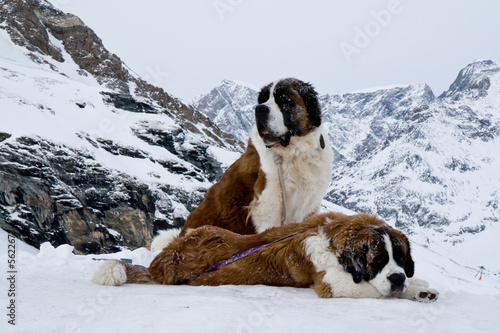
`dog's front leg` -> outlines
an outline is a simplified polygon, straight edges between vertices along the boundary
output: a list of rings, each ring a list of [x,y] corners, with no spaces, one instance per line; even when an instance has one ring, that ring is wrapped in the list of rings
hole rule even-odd
[[[345,272],[343,268],[332,266],[318,274],[314,285],[314,289],[318,296],[324,298],[381,298],[382,296],[378,290],[373,286],[365,281],[361,281],[360,283],[355,283],[350,273]]]
[[[401,293],[397,293],[392,296],[404,299],[408,299],[414,301],[426,303],[430,303],[436,301],[438,297],[439,293],[435,289],[429,288],[428,282],[417,278],[411,278],[407,281],[409,281],[409,285],[405,292]]]
[[[313,288],[314,290],[320,298],[332,298],[333,296],[331,285],[323,280],[326,273],[326,271],[324,271],[317,273],[317,274],[314,278],[314,283]]]

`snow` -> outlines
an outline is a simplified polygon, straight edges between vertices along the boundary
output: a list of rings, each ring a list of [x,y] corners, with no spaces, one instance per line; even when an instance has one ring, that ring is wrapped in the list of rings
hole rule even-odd
[[[89,143],[85,138],[95,141],[99,139],[110,140],[114,143],[144,151],[154,160],[169,160],[185,166],[189,170],[192,166],[162,147],[150,145],[134,135],[132,129],[140,129],[145,124],[150,127],[167,129],[176,126],[175,121],[164,114],[143,114],[116,110],[103,102],[101,92],[106,90],[91,77],[83,77],[75,73],[78,66],[71,60],[58,65],[59,73],[33,64],[29,65],[17,60],[15,62],[5,58],[3,53],[0,57],[0,92],[5,98],[0,99],[0,108],[1,112],[0,131],[12,134],[11,141],[21,136],[34,136],[49,140],[55,143],[86,151],[105,167],[125,173],[147,183],[160,181],[176,187],[193,188],[205,187],[208,185],[193,179],[187,179],[182,175],[165,172],[165,168],[148,158],[142,159],[114,155]],[[11,46],[12,54],[6,54],[19,59],[25,58],[21,51]],[[80,108],[77,103],[85,103],[85,108]],[[195,137],[189,139],[195,142]]]
[[[218,161],[222,163],[224,168],[228,167],[242,155],[240,154],[242,153],[229,151],[215,146],[211,146],[207,149],[212,155],[216,157]]]
[[[7,327],[12,332],[137,332],[141,331],[198,332],[350,332],[356,331],[415,332],[429,331],[436,332],[478,331],[493,332],[497,330],[500,320],[497,312],[500,305],[500,288],[498,282],[485,276],[480,280],[474,277],[475,271],[459,265],[448,258],[418,245],[413,245],[413,256],[416,262],[416,276],[425,279],[441,293],[436,303],[426,304],[397,299],[319,299],[312,289],[298,289],[286,287],[254,286],[233,286],[205,287],[146,285],[126,285],[119,287],[106,287],[91,283],[92,275],[103,261],[93,259],[116,258],[131,258],[134,264],[148,266],[155,256],[146,249],[128,250],[113,254],[78,256],[73,254],[71,245],[62,245],[56,248],[45,242],[39,251],[16,239],[17,248],[16,327],[11,327],[5,318],[2,322],[2,332]],[[2,230],[0,236],[2,266],[7,272],[7,233]],[[1,279],[2,304],[6,304],[7,279]]]

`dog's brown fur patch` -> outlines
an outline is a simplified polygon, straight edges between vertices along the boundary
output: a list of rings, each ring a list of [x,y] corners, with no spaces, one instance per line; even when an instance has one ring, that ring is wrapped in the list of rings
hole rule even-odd
[[[141,268],[122,263],[126,267],[128,283],[186,284],[193,285],[209,285],[213,286],[227,284],[241,285],[262,284],[277,286],[306,287],[314,285],[314,290],[320,297],[327,298],[332,297],[331,285],[323,281],[325,271],[317,272],[305,249],[305,239],[322,233],[329,239],[331,252],[341,260],[346,251],[366,251],[366,245],[370,246],[371,239],[376,240],[376,230],[383,228],[388,234],[404,243],[408,242],[405,236],[375,217],[367,214],[361,214],[350,216],[338,213],[326,213],[313,216],[301,223],[294,223],[270,229],[260,234],[242,235],[214,226],[204,226],[186,231],[186,235],[175,239],[153,260],[149,268]],[[240,252],[260,245],[267,244],[298,231],[305,231],[289,238],[281,240],[236,261],[211,272],[204,272],[211,266]],[[405,249],[409,250],[409,245]]]

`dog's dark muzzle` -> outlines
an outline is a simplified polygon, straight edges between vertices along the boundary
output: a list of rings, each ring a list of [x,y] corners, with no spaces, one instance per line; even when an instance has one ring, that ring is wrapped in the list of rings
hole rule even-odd
[[[404,285],[406,278],[405,274],[401,273],[395,273],[388,276],[388,279],[391,283],[391,292],[403,292],[404,290]]]

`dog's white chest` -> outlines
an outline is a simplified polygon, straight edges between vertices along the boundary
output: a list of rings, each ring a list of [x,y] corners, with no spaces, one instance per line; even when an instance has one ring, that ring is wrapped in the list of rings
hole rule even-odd
[[[317,133],[306,138],[302,137],[293,139],[297,141],[289,147],[277,150],[282,155],[281,173],[283,179],[280,183],[279,171],[280,167],[276,162],[276,152],[265,147],[258,138],[256,131],[252,132],[252,140],[259,153],[262,171],[266,174],[266,185],[263,191],[254,200],[250,206],[250,212],[255,229],[258,233],[275,226],[279,226],[284,217],[284,223],[300,222],[313,213],[317,212],[330,182],[333,155],[328,142],[322,149],[319,139],[322,133],[319,128]],[[286,201],[286,209],[283,213],[283,195]],[[283,190],[281,184],[283,182]]]

